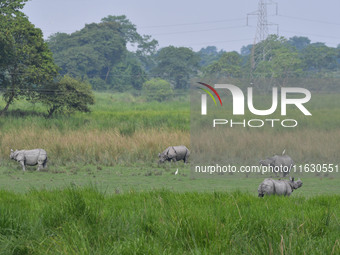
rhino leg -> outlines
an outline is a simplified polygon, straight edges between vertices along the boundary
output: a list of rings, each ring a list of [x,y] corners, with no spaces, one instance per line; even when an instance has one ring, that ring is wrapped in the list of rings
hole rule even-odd
[[[38,160],[38,164],[37,171],[41,171],[39,170],[45,167],[43,167],[44,161],[42,160]]]
[[[43,168],[46,168],[47,166],[47,159],[46,159],[43,164]]]
[[[21,165],[23,169],[23,171],[26,171],[25,166],[25,165],[24,161],[19,161],[19,162]]]

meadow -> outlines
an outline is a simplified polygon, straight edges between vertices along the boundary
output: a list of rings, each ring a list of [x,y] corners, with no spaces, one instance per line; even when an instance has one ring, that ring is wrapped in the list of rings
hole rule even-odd
[[[259,129],[218,127],[215,137],[210,137],[206,134],[211,131],[211,123],[207,123],[207,128],[201,128],[198,135],[201,139],[190,139],[190,135],[196,138],[195,130],[190,130],[190,121],[195,123],[195,119],[190,116],[190,97],[188,93],[181,92],[173,100],[164,102],[146,102],[141,96],[134,96],[129,93],[96,93],[96,101],[91,113],[79,113],[69,116],[58,116],[48,120],[43,116],[46,111],[40,104],[31,104],[24,101],[18,101],[10,107],[11,111],[5,116],[0,118],[0,166],[8,163],[9,149],[19,149],[40,147],[48,151],[50,167],[71,164],[95,164],[109,166],[120,164],[150,164],[157,161],[157,154],[170,145],[181,144],[191,147],[191,141],[197,147],[210,149],[217,144],[230,145],[226,158],[239,164],[245,163],[250,164],[257,163],[259,159],[277,153],[281,153],[284,148],[291,154],[298,163],[339,163],[338,151],[340,151],[340,117],[340,103],[338,94],[315,94],[312,101],[307,106],[314,116],[308,117],[300,117],[298,110],[291,111],[289,118],[298,118],[299,126],[295,129],[267,128]],[[268,108],[268,97],[263,96],[256,100],[260,103],[259,108]],[[245,118],[255,118],[248,113]],[[225,143],[218,143],[218,140],[225,140]],[[4,105],[0,100],[0,107]],[[226,111],[227,116],[232,113]],[[273,118],[280,118],[274,114]],[[231,100],[224,102],[230,104]]]
[[[43,148],[49,153],[51,165],[61,165],[75,162],[111,165],[124,162],[131,163],[138,161],[148,161],[155,160],[155,156],[168,145],[174,143],[189,144],[189,101],[183,95],[173,101],[166,103],[160,103],[156,102],[146,103],[140,98],[134,97],[130,94],[114,94],[96,93],[96,103],[92,108],[92,112],[88,114],[80,113],[70,116],[59,116],[49,120],[44,117],[44,108],[40,105],[34,105],[23,102],[18,102],[12,106],[12,110],[8,115],[0,120],[0,157],[2,162],[8,160],[8,154],[11,148],[16,149],[39,147]]]
[[[187,192],[181,193],[163,190],[144,192],[130,192],[123,194],[114,194],[110,195],[100,192],[94,187],[76,188],[71,186],[61,190],[32,190],[24,194],[16,194],[4,191],[0,191],[0,254],[7,254],[207,254],[339,254],[340,250],[339,240],[340,224],[339,226],[340,196],[326,195],[308,198],[302,197],[289,198],[285,197],[266,197],[261,200],[245,192],[211,192],[207,193]]]
[[[338,173],[327,173],[299,174],[304,184],[289,197],[266,197],[262,199],[257,198],[257,187],[262,180],[271,174],[230,174],[206,176],[194,175],[189,166],[182,163],[158,165],[157,154],[170,145],[183,144],[192,149],[190,123],[190,102],[188,93],[182,93],[169,102],[147,102],[141,97],[126,93],[118,94],[96,93],[96,103],[89,114],[78,113],[68,116],[59,116],[49,119],[44,118],[45,109],[40,105],[19,101],[12,105],[9,113],[0,119],[0,254],[340,254],[340,189]],[[255,164],[269,153],[280,153],[285,147],[298,163],[325,162],[339,163],[340,130],[339,117],[340,102],[338,94],[316,94],[310,108],[314,117],[308,121],[301,120],[304,125],[295,132],[280,130],[252,131],[248,129],[224,130],[219,138],[228,140],[231,149],[225,154],[228,161],[237,165],[246,164]],[[49,155],[48,168],[39,172],[35,171],[36,167],[30,167],[24,173],[18,163],[9,159],[10,149],[45,148]],[[213,140],[202,139],[203,147],[215,146]],[[273,143],[268,133],[278,137]],[[178,168],[179,174],[173,175]],[[260,100],[265,106],[266,100]]]
[[[277,153],[281,153],[284,148],[293,158],[296,164],[323,163],[339,164],[340,138],[340,119],[334,116],[339,116],[340,102],[337,94],[314,94],[312,102],[307,105],[313,115],[308,121],[302,118],[302,124],[296,130],[233,128],[220,128],[215,136],[209,136],[211,128],[200,130],[199,139],[190,126],[192,119],[190,115],[190,95],[180,91],[173,100],[162,102],[146,102],[144,98],[127,93],[95,93],[96,101],[91,113],[78,113],[68,116],[57,116],[51,119],[45,119],[43,106],[22,101],[16,101],[8,114],[0,119],[0,172],[3,176],[0,180],[1,187],[15,191],[28,191],[31,187],[54,188],[66,186],[72,182],[83,185],[94,183],[99,186],[101,191],[105,190],[113,194],[117,189],[125,192],[134,189],[146,191],[162,187],[182,191],[200,190],[213,191],[233,190],[237,185],[229,187],[227,179],[232,175],[219,176],[211,179],[217,185],[205,184],[209,178],[191,174],[189,166],[182,163],[158,165],[158,153],[163,151],[167,146],[183,144],[192,150],[190,161],[194,164],[198,155],[202,161],[215,158],[207,153],[203,157],[201,151],[218,150],[225,159],[225,163],[236,165],[257,165],[259,160]],[[44,148],[48,153],[48,168],[40,173],[35,172],[36,167],[29,167],[29,172],[23,173],[19,164],[9,159],[10,148],[14,149],[35,148]],[[249,189],[241,188],[255,194],[259,182],[264,176],[257,174],[237,174],[232,178],[241,179],[250,177],[253,181]],[[303,177],[320,178],[331,182],[327,190],[336,190],[336,183],[330,180],[339,178],[337,173],[325,174],[312,173],[303,175]],[[267,96],[259,96],[256,103],[265,109],[269,104]],[[173,174],[178,167],[183,175],[179,185],[176,178],[172,182]],[[308,194],[324,193],[323,187],[317,187],[316,191],[309,191]],[[194,189],[196,181],[201,182]],[[296,111],[291,114],[297,115]]]

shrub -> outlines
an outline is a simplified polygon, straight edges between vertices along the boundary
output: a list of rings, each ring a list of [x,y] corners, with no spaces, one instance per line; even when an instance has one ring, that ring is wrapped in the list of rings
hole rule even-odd
[[[91,84],[83,82],[70,77],[66,75],[59,80],[61,81],[54,82],[48,89],[40,91],[40,97],[43,104],[47,105],[49,109],[48,112],[48,117],[50,117],[55,113],[72,113],[76,111],[85,112],[89,112],[90,110],[89,105],[94,105],[94,95],[91,89]]]
[[[143,85],[143,93],[146,97],[147,101],[157,101],[161,102],[166,100],[172,98],[173,94],[173,90],[170,83],[168,81],[158,78],[154,78],[145,82]]]

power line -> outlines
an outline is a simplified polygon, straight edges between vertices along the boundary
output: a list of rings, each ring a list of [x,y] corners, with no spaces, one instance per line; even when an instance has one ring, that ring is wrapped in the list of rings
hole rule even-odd
[[[183,26],[196,25],[200,25],[209,24],[220,23],[236,21],[240,21],[245,20],[242,18],[236,18],[232,19],[214,20],[210,21],[200,22],[182,23],[170,24],[161,25],[145,26],[140,26],[136,25],[137,29],[139,29],[144,28],[142,29],[149,28],[155,28],[174,27]],[[42,29],[42,30],[50,32],[60,32],[60,30],[52,30],[45,28],[39,28]],[[65,29],[61,29],[64,31],[75,31],[77,30]]]
[[[233,19],[229,19],[217,20],[212,21],[198,22],[186,23],[172,24],[162,25],[146,26],[142,26],[138,27],[137,25],[137,28],[155,28],[172,27],[179,26],[196,25],[209,24],[216,23],[220,23],[234,21],[240,21],[244,19],[242,18],[237,18]]]
[[[183,44],[188,46],[195,45],[204,45],[209,44],[222,43],[235,42],[239,42],[246,41],[248,42],[252,40],[254,38],[244,38],[246,39],[232,40],[227,40],[217,41],[207,42],[197,43],[193,43]]]
[[[292,19],[304,21],[316,23],[320,23],[330,25],[335,25],[340,26],[340,23],[331,22],[327,21],[317,20],[305,18],[298,17],[286,15],[282,15],[278,14],[279,17],[287,18]]]
[[[204,32],[215,31],[220,30],[224,30],[238,28],[244,28],[248,27],[244,25],[242,26],[237,26],[225,27],[209,29],[205,29],[195,30],[185,31],[171,32],[167,33],[153,34],[153,36],[165,35],[178,34],[187,33]]]
[[[283,32],[289,33],[297,35],[300,34],[298,35],[314,36],[327,38],[338,39],[340,40],[340,37],[331,36],[316,34],[303,33],[294,31],[286,30],[280,30]]]

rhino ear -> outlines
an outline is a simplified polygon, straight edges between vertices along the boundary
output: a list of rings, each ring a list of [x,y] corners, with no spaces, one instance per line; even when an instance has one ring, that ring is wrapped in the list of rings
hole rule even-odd
[[[11,152],[13,152],[13,149],[11,149]]]
[[[160,157],[160,155],[162,154],[158,153],[158,157]]]
[[[294,177],[292,177],[292,182],[294,182]]]

